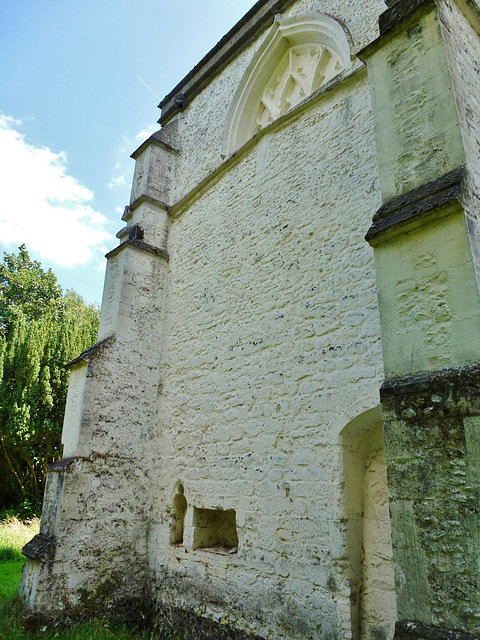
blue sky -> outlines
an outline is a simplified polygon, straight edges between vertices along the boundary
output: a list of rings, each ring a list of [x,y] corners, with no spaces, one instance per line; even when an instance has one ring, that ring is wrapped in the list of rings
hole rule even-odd
[[[254,0],[44,0],[0,0],[0,253],[14,251],[24,241],[33,257],[54,270],[63,288],[74,288],[90,302],[101,302],[105,264],[104,254],[118,243],[114,235],[121,227],[121,213],[128,202],[134,162],[128,156],[155,127],[160,114],[156,105],[253,5]]]

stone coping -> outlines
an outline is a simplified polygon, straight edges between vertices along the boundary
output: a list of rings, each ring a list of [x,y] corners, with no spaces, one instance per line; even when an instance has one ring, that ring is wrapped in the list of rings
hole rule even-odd
[[[400,0],[395,3],[386,11],[379,16],[379,23],[380,35],[382,36],[395,28],[400,23],[410,15],[425,5],[425,6],[434,5],[434,0]]]
[[[419,15],[429,12],[436,7],[435,0],[399,0],[379,16],[379,36],[357,53],[358,57],[364,62],[386,42],[392,37],[392,32],[398,27],[402,25],[407,26],[415,21]]]
[[[28,558],[32,560],[50,560],[55,549],[55,539],[40,533],[36,535],[21,549],[21,553]]]
[[[480,363],[472,363],[472,364],[432,371],[419,373],[398,377],[386,379],[382,385],[380,392],[380,396],[382,400],[387,397],[397,395],[430,393],[433,388],[445,388],[452,385],[466,389],[471,386],[475,390],[480,383]]]
[[[414,621],[399,621],[396,625],[394,640],[410,640],[415,638],[418,640],[478,640],[478,636],[463,632],[435,627]]]
[[[162,115],[158,122],[163,126],[177,113],[185,109],[192,100],[241,52],[256,39],[258,35],[271,26],[274,22],[276,14],[280,13],[298,0],[259,0],[243,17],[177,85],[157,106],[162,110]]]
[[[74,457],[65,457],[67,458],[62,458],[53,463],[49,465],[47,471],[50,472],[63,472],[76,461]]]
[[[70,367],[82,361],[87,363],[95,356],[104,349],[107,348],[114,343],[116,339],[115,336],[109,336],[94,345],[83,352],[76,358],[66,365],[66,367]]]
[[[169,256],[168,252],[164,249],[151,245],[141,240],[135,239],[129,239],[124,242],[108,253],[106,255],[107,260],[117,254],[124,250],[125,248],[130,247],[138,250],[144,252],[163,258],[167,261],[169,260]]]
[[[163,149],[172,153],[175,155],[178,155],[179,151],[165,141],[162,136],[162,130],[155,132],[148,138],[132,153],[130,157],[135,160],[151,145],[163,148]]]
[[[409,222],[438,208],[447,206],[458,201],[460,196],[464,177],[467,169],[463,166],[397,197],[381,206],[373,218],[373,223],[366,235],[365,239],[370,243],[387,231]]]

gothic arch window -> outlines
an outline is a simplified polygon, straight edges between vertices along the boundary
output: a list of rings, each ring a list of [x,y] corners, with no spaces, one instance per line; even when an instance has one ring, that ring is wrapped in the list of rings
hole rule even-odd
[[[278,16],[267,39],[255,56],[245,74],[238,88],[231,106],[228,119],[224,144],[224,154],[229,155],[239,148],[260,130],[293,108],[342,71],[350,67],[350,47],[345,33],[341,25],[329,16],[317,14],[283,20]]]

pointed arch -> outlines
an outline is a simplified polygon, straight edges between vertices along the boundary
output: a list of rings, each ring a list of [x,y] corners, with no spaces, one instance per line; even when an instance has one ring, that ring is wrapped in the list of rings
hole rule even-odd
[[[229,155],[239,148],[257,132],[294,107],[343,70],[348,69],[351,64],[349,43],[343,27],[330,16],[321,14],[312,14],[283,20],[278,15],[270,33],[250,64],[235,94],[228,116],[223,151],[225,155]]]

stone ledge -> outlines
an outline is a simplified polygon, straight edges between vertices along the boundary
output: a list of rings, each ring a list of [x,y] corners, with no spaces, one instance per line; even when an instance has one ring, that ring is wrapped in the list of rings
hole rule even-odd
[[[130,218],[134,210],[142,204],[147,203],[166,210],[169,211],[170,207],[169,205],[148,195],[141,195],[130,204],[126,209],[129,209],[129,213],[127,214]],[[122,220],[126,221],[128,219],[122,216]],[[124,212],[124,216],[126,215]]]
[[[394,640],[410,640],[415,637],[418,640],[478,640],[479,636],[460,631],[448,630],[426,625],[415,621],[400,621],[396,625]]]
[[[143,151],[145,151],[148,147],[152,145],[160,147],[169,152],[173,153],[174,155],[178,155],[179,151],[169,144],[165,142],[162,138],[162,131],[157,131],[148,138],[132,153],[130,157],[135,160],[139,157]]]
[[[476,387],[480,385],[480,363],[474,363],[468,365],[409,375],[385,380],[381,387],[380,392],[381,399],[399,394],[403,395],[413,393],[417,395],[431,392],[432,387],[444,387],[453,385],[467,389],[468,386]]]
[[[380,15],[379,22],[380,35],[382,36],[394,29],[400,23],[416,11],[424,6],[434,6],[434,0],[400,0],[394,3],[389,9]]]
[[[135,210],[143,204],[146,203],[153,205],[153,206],[161,208],[168,212],[171,207],[165,203],[150,196],[144,194],[135,199],[131,204],[125,206],[123,216],[122,214],[121,220],[125,222],[129,222]]]
[[[168,263],[169,259],[169,253],[164,249],[151,245],[140,240],[132,239],[128,239],[117,247],[104,256],[108,259],[112,257],[128,247],[134,248],[143,252],[149,253],[156,256],[165,259]]]
[[[116,238],[121,240],[121,239],[129,233],[130,227],[126,226],[117,232],[116,237]]]
[[[74,457],[65,457],[67,458],[62,458],[58,460],[52,464],[48,466],[47,471],[50,472],[63,472],[76,461]]]
[[[32,560],[40,560],[44,561],[52,558],[55,550],[55,539],[42,534],[38,534],[22,548],[21,553],[28,558]]]
[[[374,40],[363,48],[357,55],[363,62],[381,47],[390,37],[395,28],[405,23],[407,26],[415,21],[416,14],[426,13],[436,7],[435,0],[398,0],[398,2],[391,4],[390,8],[379,16],[379,29],[380,35]]]
[[[411,221],[436,209],[457,202],[461,193],[462,185],[466,171],[465,167],[460,167],[443,176],[395,198],[381,207],[374,216],[372,225],[364,238],[369,242],[377,238],[385,232]]]
[[[104,349],[108,347],[115,342],[116,339],[115,336],[110,336],[102,340],[83,352],[76,358],[65,366],[70,367],[76,364],[83,360],[84,362],[89,363],[92,358],[100,354]]]

